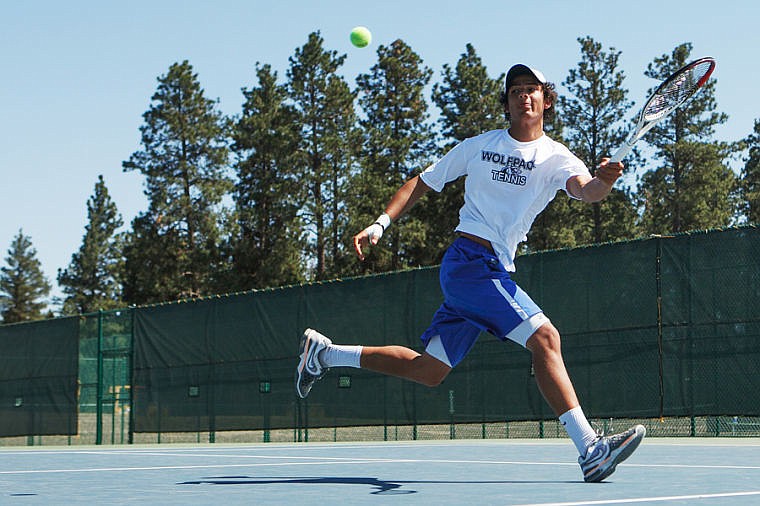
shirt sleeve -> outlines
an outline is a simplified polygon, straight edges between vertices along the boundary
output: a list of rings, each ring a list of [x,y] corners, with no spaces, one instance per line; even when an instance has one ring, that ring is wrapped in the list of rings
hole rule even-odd
[[[583,175],[587,175],[590,177],[590,172],[584,163],[577,157],[568,150],[563,155],[563,159],[555,173],[554,181],[557,186],[557,188],[563,190],[571,198],[578,200],[579,199],[567,191],[567,181],[574,176]]]
[[[437,192],[441,191],[447,183],[467,174],[469,143],[469,139],[466,139],[454,147],[442,157],[427,168],[419,175],[424,183]]]

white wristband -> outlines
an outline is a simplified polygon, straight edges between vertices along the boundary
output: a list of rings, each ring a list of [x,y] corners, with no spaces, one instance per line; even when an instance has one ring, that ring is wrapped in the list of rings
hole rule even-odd
[[[365,229],[367,233],[369,239],[372,244],[376,244],[382,236],[385,230],[390,226],[391,222],[390,216],[385,213],[379,216],[375,223],[374,223]]]
[[[375,223],[381,225],[384,231],[388,229],[392,222],[390,216],[386,213],[382,213],[377,219]]]

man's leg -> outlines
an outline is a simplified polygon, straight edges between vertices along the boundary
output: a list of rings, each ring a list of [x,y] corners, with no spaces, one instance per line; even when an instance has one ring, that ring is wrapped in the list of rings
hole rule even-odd
[[[451,371],[452,367],[426,352],[421,354],[407,347],[395,345],[379,346],[336,345],[327,337],[312,329],[307,329],[302,336],[300,348],[300,359],[296,372],[296,389],[299,396],[305,398],[309,393],[313,384],[323,376],[326,370],[335,367],[349,367],[360,368],[413,381],[431,387],[439,385]]]
[[[547,402],[561,421],[580,453],[579,462],[586,482],[602,481],[614,472],[618,464],[628,458],[638,446],[645,435],[646,431],[642,425],[637,425],[622,433],[609,436],[597,437],[580,408],[574,388],[567,372],[562,358],[559,333],[553,325],[546,323],[537,330],[526,342],[526,347],[532,352],[535,377],[540,390]]]
[[[565,367],[561,351],[560,337],[556,328],[550,323],[545,323],[526,341],[526,348],[532,352],[534,372],[539,389],[557,417],[579,405],[574,388]]]
[[[581,408],[575,391],[564,364],[559,333],[551,323],[545,323],[527,340],[526,347],[532,352],[534,374],[540,391],[562,424],[573,441],[580,455],[585,455],[586,449],[596,441],[597,435],[586,418]]]
[[[394,345],[378,347],[363,346],[361,360],[361,367],[369,370],[410,380],[431,387],[439,385],[451,371],[451,367],[430,355],[426,353],[421,354],[409,348]]]

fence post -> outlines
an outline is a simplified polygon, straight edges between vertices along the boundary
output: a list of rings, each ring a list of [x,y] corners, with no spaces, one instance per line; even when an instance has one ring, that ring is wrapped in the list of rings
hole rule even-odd
[[[659,370],[659,418],[664,419],[664,356],[663,333],[662,304],[662,274],[661,270],[662,252],[662,235],[652,235],[656,240],[656,257],[655,268],[657,317],[657,335]]]
[[[455,419],[454,414],[455,416],[454,397],[454,390],[449,390],[448,396],[449,400],[450,427],[450,439],[456,439]]]
[[[102,411],[103,395],[103,352],[102,348],[103,332],[103,327],[102,323],[103,319],[103,312],[101,308],[98,312],[97,329],[97,379],[96,402],[96,445],[102,445],[102,423],[103,415]]]
[[[134,401],[135,397],[134,392],[134,381],[135,377],[134,373],[135,355],[135,345],[134,347],[136,312],[136,306],[132,305],[130,309],[131,313],[130,315],[131,319],[129,349],[129,402],[128,435],[128,444],[133,444],[134,440]]]

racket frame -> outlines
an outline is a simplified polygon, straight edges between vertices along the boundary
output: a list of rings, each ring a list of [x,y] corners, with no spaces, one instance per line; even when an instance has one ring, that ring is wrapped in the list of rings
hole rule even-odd
[[[691,62],[669,76],[666,80],[661,83],[642,108],[638,118],[637,124],[633,132],[618,150],[614,153],[610,159],[610,163],[618,163],[630,152],[636,142],[642,138],[646,133],[666,117],[697,95],[707,81],[714,70],[716,63],[713,57],[705,57]],[[708,61],[711,64],[709,69],[699,80],[692,93],[673,106],[655,119],[647,121],[645,118],[645,112],[650,103],[672,82],[681,77],[684,73],[697,66]]]

